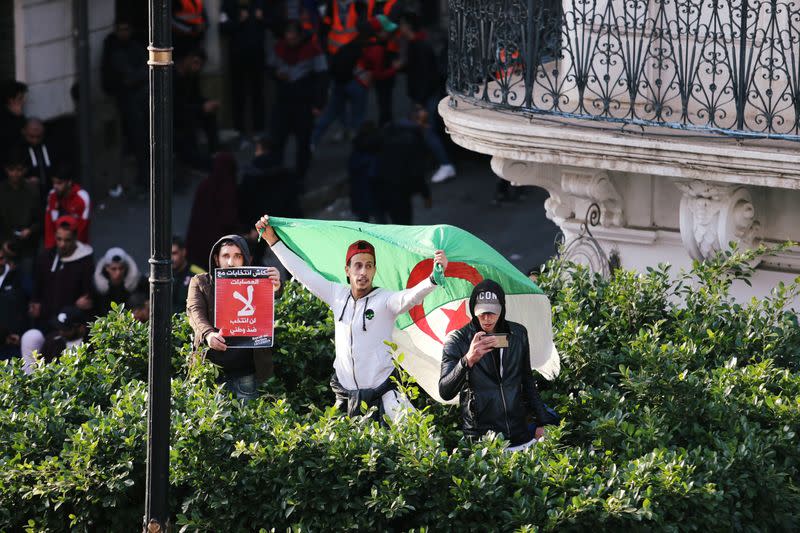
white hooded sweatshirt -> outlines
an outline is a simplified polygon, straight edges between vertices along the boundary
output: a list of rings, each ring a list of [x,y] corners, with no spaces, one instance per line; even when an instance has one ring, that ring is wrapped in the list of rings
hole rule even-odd
[[[391,340],[396,318],[423,301],[437,286],[427,278],[408,290],[392,291],[376,287],[367,295],[357,300],[352,296],[350,286],[329,281],[312,269],[282,242],[278,242],[270,248],[288,271],[312,293],[332,308],[335,322],[335,351],[334,370],[341,385],[350,390],[376,388],[390,376],[394,369],[390,348],[383,342]],[[384,409],[393,421],[398,418],[400,404],[410,406],[407,400],[395,391],[390,391],[382,396]]]
[[[135,262],[122,248],[116,247],[111,247],[105,254],[97,264],[94,273],[94,281],[96,289],[99,293],[104,295],[108,293],[110,286],[109,280],[104,274],[105,267],[111,263],[114,257],[119,257],[127,268],[127,273],[123,282],[125,289],[130,292],[135,290],[140,280],[140,272]]]

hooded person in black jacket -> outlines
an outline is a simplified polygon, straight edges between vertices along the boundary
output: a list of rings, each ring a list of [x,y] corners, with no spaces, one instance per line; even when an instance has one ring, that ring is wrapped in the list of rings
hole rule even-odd
[[[459,395],[463,431],[468,437],[477,438],[490,431],[503,434],[514,446],[529,442],[532,437],[541,438],[544,434],[543,426],[551,418],[539,396],[531,371],[528,334],[525,326],[505,319],[505,293],[497,282],[487,279],[475,286],[469,302],[472,319],[468,324],[449,335],[444,345],[439,386],[440,396],[448,401]],[[531,436],[527,421],[528,414],[533,414],[537,428],[535,434]],[[502,342],[498,334],[506,334],[508,347],[498,347]]]

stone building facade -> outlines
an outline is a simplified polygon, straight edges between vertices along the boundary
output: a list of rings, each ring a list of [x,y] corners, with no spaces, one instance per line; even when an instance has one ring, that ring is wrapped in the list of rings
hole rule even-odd
[[[796,54],[800,41],[800,3],[796,1],[732,0],[710,3],[699,0],[599,0],[591,2],[540,0],[450,0],[450,95],[438,107],[454,143],[491,156],[492,171],[513,183],[540,186],[551,195],[545,204],[547,214],[564,232],[567,253],[599,270],[607,270],[610,264],[640,270],[666,261],[682,269],[736,243],[741,248],[800,239],[800,214],[794,207],[800,200],[800,87]],[[738,297],[763,296],[779,281],[792,281],[800,272],[800,248],[760,259],[752,287],[737,285],[733,291]],[[586,222],[598,247],[583,244]]]

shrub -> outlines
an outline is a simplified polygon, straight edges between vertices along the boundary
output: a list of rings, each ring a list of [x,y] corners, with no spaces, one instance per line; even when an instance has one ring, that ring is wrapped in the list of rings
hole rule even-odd
[[[730,253],[674,278],[666,265],[641,274],[619,271],[606,280],[574,265],[551,261],[543,272],[542,286],[550,295],[563,372],[553,383],[541,382],[542,395],[564,418],[546,441],[524,452],[508,454],[503,440],[491,436],[471,445],[458,437],[456,408],[435,404],[421,394],[405,422],[389,429],[361,417],[348,420],[329,408],[333,325],[329,311],[308,293],[289,283],[276,311],[276,374],[259,400],[241,405],[215,384],[215,373],[210,364],[192,365],[190,331],[182,314],[175,318],[172,394],[171,504],[175,522],[188,531],[234,531],[258,528],[310,530],[537,530],[790,531],[798,528],[800,449],[796,444],[800,421],[799,327],[789,306],[797,294],[797,285],[777,287],[770,298],[741,304],[731,300],[728,289],[735,279],[748,279],[750,254]],[[0,529],[9,531],[124,530],[138,527],[143,511],[146,422],[146,330],[120,308],[92,326],[90,343],[25,377],[18,362],[7,364],[0,376]]]

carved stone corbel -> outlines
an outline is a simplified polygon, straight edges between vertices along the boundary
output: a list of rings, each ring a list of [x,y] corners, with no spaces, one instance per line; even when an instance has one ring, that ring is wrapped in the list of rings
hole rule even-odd
[[[566,220],[574,216],[574,207],[571,199],[566,196],[562,187],[558,167],[553,166],[506,159],[495,156],[491,160],[491,167],[495,174],[501,178],[516,184],[536,186],[543,188],[548,192],[549,197],[544,204],[547,218],[560,226]]]
[[[583,200],[582,204],[589,205],[596,203],[600,208],[600,225],[604,227],[619,227],[624,225],[624,218],[622,206],[622,200],[607,172],[603,171],[596,172],[573,170],[563,170],[561,177],[562,188],[568,194]],[[575,208],[585,209],[584,205],[575,205]]]
[[[749,190],[744,187],[696,181],[675,182],[678,188],[683,194],[680,205],[680,231],[684,246],[692,259],[699,260],[708,259],[721,250],[727,249],[731,241],[736,242],[740,249],[750,249],[758,246],[760,239],[760,224],[757,218]]]
[[[518,184],[538,186],[548,191],[550,197],[545,201],[546,217],[561,227],[566,220],[575,219],[577,214],[581,216],[591,204],[596,203],[601,208],[600,225],[604,227],[625,225],[621,198],[607,172],[575,169],[566,169],[558,166],[510,160],[494,156],[491,161],[492,169],[499,177]]]

